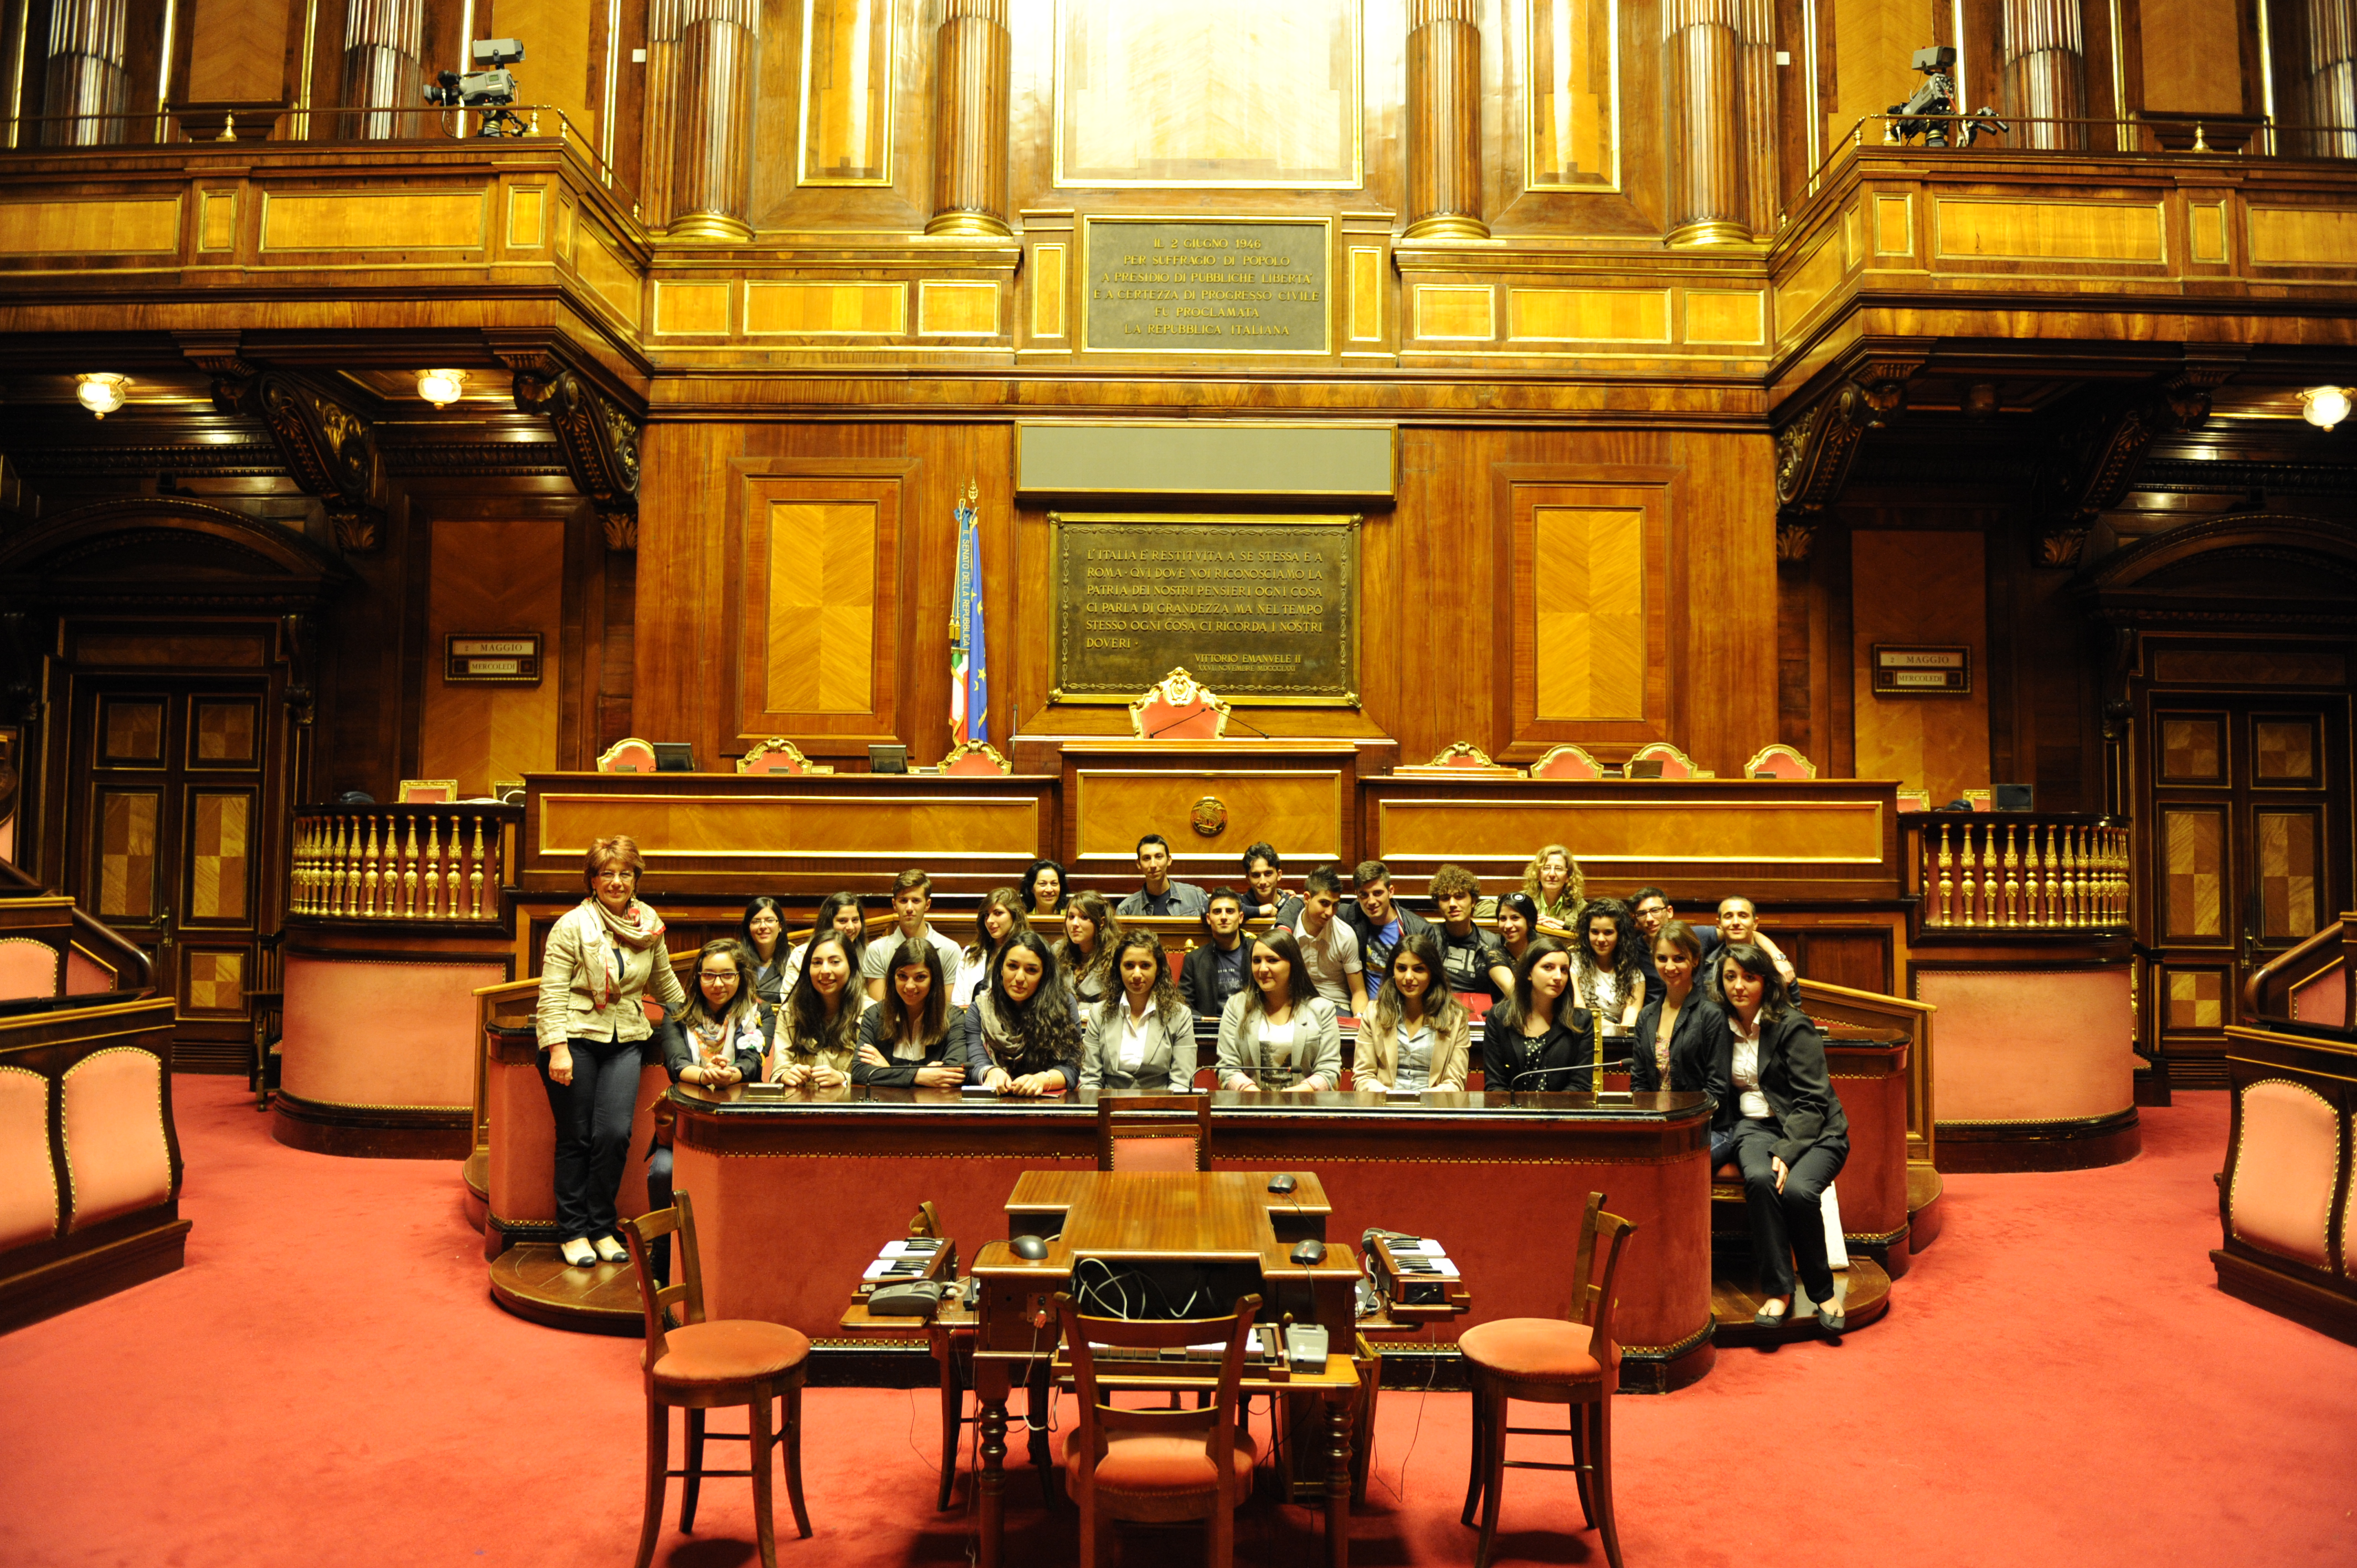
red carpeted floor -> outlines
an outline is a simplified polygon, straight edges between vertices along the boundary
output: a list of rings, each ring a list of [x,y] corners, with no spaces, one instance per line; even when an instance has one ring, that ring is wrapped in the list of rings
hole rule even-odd
[[[1840,1344],[1724,1353],[1705,1382],[1676,1395],[1617,1402],[1619,1500],[1629,1568],[1782,1563],[2356,1564],[2357,1350],[2221,1295],[2206,1257],[2218,1234],[2212,1173],[2225,1144],[2224,1097],[2204,1093],[2144,1114],[2146,1153],[2109,1171],[1950,1177],[1945,1233],[1898,1285],[1889,1317]],[[452,1165],[313,1156],[279,1146],[231,1079],[176,1079],[191,1232],[186,1271],[0,1339],[0,1564],[627,1564],[637,1537],[642,1420],[636,1342],[564,1334],[517,1321],[492,1306]],[[961,1516],[931,1512],[936,1403],[929,1391],[817,1390],[808,1395],[807,1492],[818,1535],[780,1542],[785,1564],[956,1564],[967,1556]],[[1469,1439],[1464,1394],[1385,1395],[1371,1504],[1353,1520],[1354,1563],[1469,1563],[1472,1535],[1458,1525]],[[1509,1473],[1500,1562],[1601,1563],[1566,1474]],[[755,1560],[744,1481],[708,1484],[696,1537],[667,1533],[657,1559],[683,1568],[728,1568]],[[1302,1510],[1255,1505],[1239,1524],[1238,1561],[1304,1568],[1320,1560],[1314,1519]],[[1020,1466],[1011,1475],[1010,1563],[1073,1562],[1071,1516],[1047,1517]],[[1190,1537],[1133,1542],[1131,1564],[1200,1561]]]

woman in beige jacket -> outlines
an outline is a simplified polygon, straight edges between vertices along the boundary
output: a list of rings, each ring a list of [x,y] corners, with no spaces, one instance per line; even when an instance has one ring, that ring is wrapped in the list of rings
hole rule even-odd
[[[1394,951],[1375,999],[1357,1033],[1353,1066],[1354,1087],[1360,1090],[1463,1091],[1469,1066],[1469,1013],[1448,988],[1438,942],[1429,930],[1406,933]]]
[[[614,1237],[617,1198],[640,1075],[642,1047],[653,1033],[640,999],[650,993],[675,1015],[687,1000],[664,949],[664,922],[635,896],[644,862],[632,838],[608,836],[589,850],[584,873],[591,896],[554,922],[544,949],[536,1015],[543,1074],[555,1126],[554,1180],[560,1251],[575,1268],[624,1261],[628,1252]]]

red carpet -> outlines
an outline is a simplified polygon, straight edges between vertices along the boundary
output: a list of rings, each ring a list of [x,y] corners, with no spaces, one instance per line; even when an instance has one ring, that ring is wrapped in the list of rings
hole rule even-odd
[[[2348,1452],[2357,1434],[2357,1350],[2219,1294],[2206,1258],[2218,1235],[2212,1173],[2225,1145],[2224,1096],[2205,1093],[2144,1114],[2146,1154],[2110,1171],[1950,1177],[1945,1234],[1898,1285],[1889,1318],[1836,1346],[1727,1352],[1699,1387],[1616,1404],[1620,1513],[1629,1568],[1741,1568],[1768,1563],[2357,1564]],[[510,1318],[488,1301],[479,1251],[449,1165],[331,1159],[279,1146],[232,1079],[182,1076],[175,1085],[187,1163],[188,1269],[0,1340],[0,1564],[627,1564],[636,1541],[643,1421],[634,1342],[562,1334]],[[967,1553],[959,1518],[931,1513],[936,1405],[930,1391],[816,1390],[808,1396],[807,1491],[817,1535],[806,1543],[781,1530],[781,1563],[958,1564]],[[1469,1563],[1472,1534],[1457,1524],[1467,1456],[1466,1396],[1392,1392],[1383,1403],[1373,1498],[1353,1522],[1354,1564]],[[1595,1536],[1579,1532],[1568,1475],[1509,1473],[1500,1562],[1601,1563]],[[755,1560],[744,1481],[707,1484],[697,1537],[667,1534],[657,1560],[687,1568],[728,1568]],[[1262,1505],[1239,1521],[1238,1561],[1306,1568],[1321,1560],[1310,1514]],[[1046,1517],[1020,1464],[1011,1472],[1010,1563],[1074,1562],[1071,1516]],[[1200,1562],[1192,1536],[1127,1542],[1130,1564]]]

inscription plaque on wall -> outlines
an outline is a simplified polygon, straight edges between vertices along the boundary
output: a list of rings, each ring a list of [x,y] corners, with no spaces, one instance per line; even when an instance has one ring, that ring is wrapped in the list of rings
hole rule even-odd
[[[1175,668],[1183,668],[1222,698],[1265,703],[1356,706],[1358,517],[1050,513],[1055,594],[1052,702],[1129,703]]]
[[[1176,354],[1325,353],[1329,349],[1330,224],[1326,220],[1092,218],[1084,219],[1082,267],[1086,288],[1082,346],[1085,350]]]

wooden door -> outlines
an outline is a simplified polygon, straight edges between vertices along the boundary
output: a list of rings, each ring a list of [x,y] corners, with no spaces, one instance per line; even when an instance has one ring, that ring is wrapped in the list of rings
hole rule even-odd
[[[263,986],[258,942],[266,924],[281,769],[270,676],[127,674],[84,675],[74,681],[70,762],[67,889],[83,908],[151,952],[157,991],[175,998],[181,1058],[242,1060],[252,1037],[245,993]]]
[[[2241,1021],[2242,985],[2249,972],[2333,920],[2350,899],[2349,702],[2346,696],[2169,691],[2149,693],[2147,739],[2148,943],[2153,949],[2153,1018],[2156,1036],[2180,1087],[2223,1086],[2224,1028]]]

